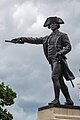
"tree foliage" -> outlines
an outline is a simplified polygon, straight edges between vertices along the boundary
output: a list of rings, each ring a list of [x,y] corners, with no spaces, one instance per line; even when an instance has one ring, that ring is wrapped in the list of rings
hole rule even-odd
[[[4,108],[5,106],[9,106],[13,104],[14,104],[14,98],[16,98],[16,93],[12,91],[12,89],[7,86],[3,85],[5,84],[4,83],[0,84],[0,120],[12,120],[13,118],[12,114],[5,109]]]

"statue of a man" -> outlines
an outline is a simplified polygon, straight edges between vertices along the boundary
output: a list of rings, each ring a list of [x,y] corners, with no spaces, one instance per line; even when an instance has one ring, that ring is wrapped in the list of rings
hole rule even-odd
[[[44,25],[44,27],[49,27],[47,28],[51,29],[52,33],[50,35],[43,37],[37,38],[27,37],[23,37],[12,39],[12,41],[10,42],[17,43],[24,43],[39,44],[43,44],[43,47],[44,53],[48,61],[51,66],[52,72],[52,80],[54,87],[55,98],[52,102],[51,100],[51,104],[57,105],[60,104],[59,97],[60,93],[60,89],[61,90],[66,100],[65,104],[68,105],[72,105],[74,104],[71,98],[69,93],[68,88],[65,83],[63,77],[67,80],[73,80],[75,78],[73,74],[68,67],[66,60],[67,59],[65,55],[69,52],[70,52],[71,48],[71,45],[68,37],[67,34],[63,33],[59,31],[60,25],[60,24],[64,24],[64,22],[61,18],[54,16],[56,17],[48,17],[45,22]]]

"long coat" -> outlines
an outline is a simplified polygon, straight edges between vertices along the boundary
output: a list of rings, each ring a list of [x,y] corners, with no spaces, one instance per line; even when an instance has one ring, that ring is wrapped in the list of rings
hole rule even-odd
[[[68,37],[67,34],[60,32],[58,32],[57,37],[55,44],[56,51],[61,53],[63,57],[62,62],[62,70],[63,76],[64,76],[66,80],[71,80],[75,79],[74,75],[73,74],[69,68],[66,60],[67,58],[65,56],[69,51],[70,53],[71,47],[71,45]],[[43,44],[43,47],[44,53],[48,61],[48,40],[52,35],[52,33],[48,36],[38,38],[26,37],[21,37],[22,41],[33,44]]]

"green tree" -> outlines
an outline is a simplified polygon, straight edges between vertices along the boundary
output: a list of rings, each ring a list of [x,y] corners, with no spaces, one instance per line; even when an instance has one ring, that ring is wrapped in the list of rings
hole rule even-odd
[[[4,108],[5,106],[9,106],[13,104],[14,104],[14,98],[16,98],[16,93],[12,91],[12,89],[7,86],[5,86],[3,82],[0,84],[0,120],[12,120],[13,118],[12,114],[5,109]]]

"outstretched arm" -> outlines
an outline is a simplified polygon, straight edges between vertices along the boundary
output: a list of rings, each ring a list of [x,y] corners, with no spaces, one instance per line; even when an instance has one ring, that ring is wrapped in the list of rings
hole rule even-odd
[[[43,41],[48,37],[46,36],[44,37],[37,38],[29,37],[21,37],[12,39],[11,41],[5,40],[5,42],[9,42],[17,44],[16,43],[22,44],[26,43],[35,44],[43,44]]]
[[[43,44],[44,37],[37,38],[29,37],[21,37],[21,38],[24,43],[37,44]]]

